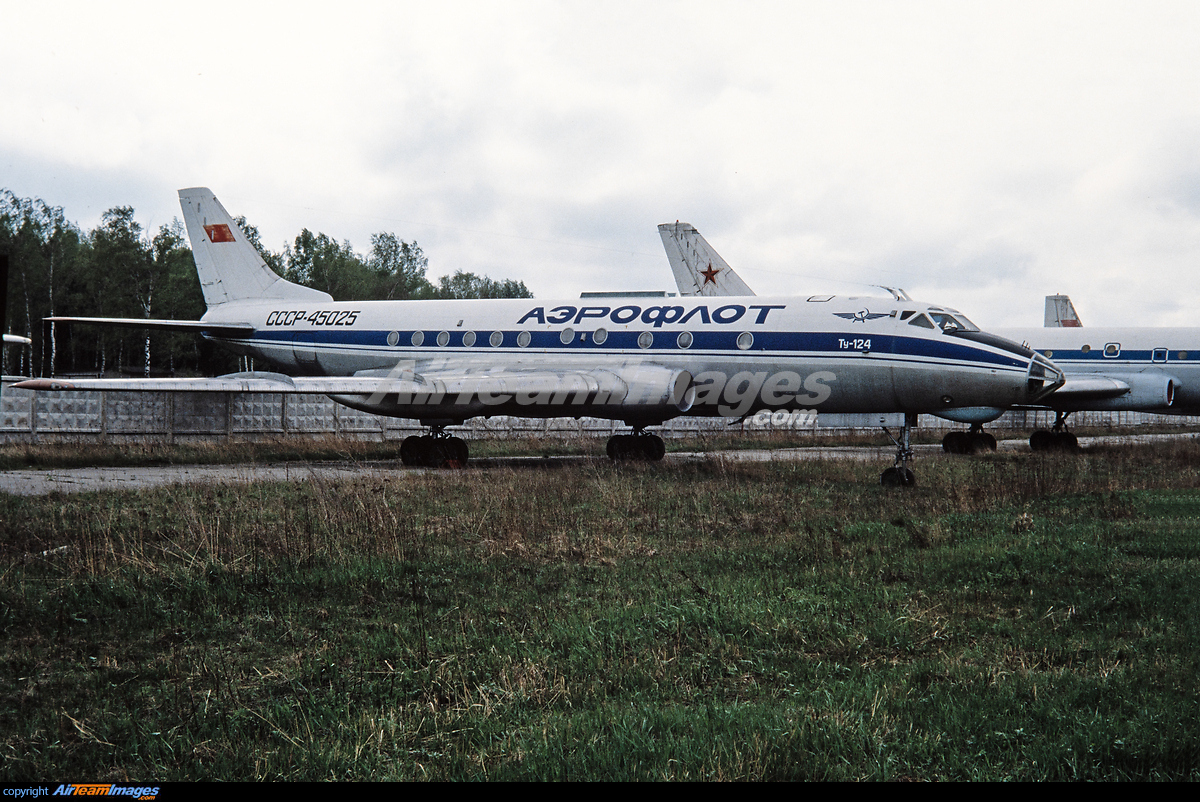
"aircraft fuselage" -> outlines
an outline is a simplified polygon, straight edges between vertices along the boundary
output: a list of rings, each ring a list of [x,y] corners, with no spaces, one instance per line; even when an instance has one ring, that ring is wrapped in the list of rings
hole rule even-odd
[[[310,303],[263,301],[224,304],[208,311],[205,322],[244,322],[254,326],[252,337],[212,337],[224,345],[297,375],[344,376],[367,374],[504,377],[504,372],[570,375],[614,373],[626,383],[641,370],[652,382],[687,373],[695,401],[666,414],[746,416],[762,409],[808,408],[832,412],[929,412],[949,407],[1029,403],[1056,374],[1052,365],[1022,348],[961,339],[937,330],[918,329],[899,320],[903,311],[929,308],[918,302],[820,296],[820,301],[794,297],[630,298],[600,304],[590,299],[559,301],[526,300],[388,301]],[[444,387],[435,404],[422,405],[414,398],[336,398],[352,406],[394,416],[463,419],[483,414],[515,414],[538,417],[577,415],[631,419],[630,403],[613,404],[559,398],[551,388],[539,399],[535,388],[505,399],[496,390],[482,402],[460,384]]]

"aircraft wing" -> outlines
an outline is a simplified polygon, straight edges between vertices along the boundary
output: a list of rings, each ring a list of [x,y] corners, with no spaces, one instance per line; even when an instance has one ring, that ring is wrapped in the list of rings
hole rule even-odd
[[[212,378],[48,378],[27,380],[12,385],[15,389],[85,391],[277,393],[359,397],[357,404],[378,405],[386,399],[390,405],[420,404],[431,398],[461,398],[465,402],[535,404],[539,398],[571,397],[576,403],[599,399],[608,404],[669,405],[685,412],[695,395],[690,372],[647,363],[600,366],[594,365],[553,369],[516,368],[493,371],[463,370],[448,366],[419,373],[403,365],[389,371],[366,371],[346,377],[293,377],[271,372],[243,372]]]
[[[243,337],[252,335],[256,329],[249,323],[220,323],[197,320],[177,320],[134,318],[56,317],[45,317],[43,321],[70,324],[89,324],[107,326],[175,331],[202,332],[223,336]]]
[[[1068,375],[1064,384],[1051,394],[1050,399],[1092,400],[1114,398],[1130,393],[1131,388],[1128,382],[1118,378],[1094,374],[1075,374]]]

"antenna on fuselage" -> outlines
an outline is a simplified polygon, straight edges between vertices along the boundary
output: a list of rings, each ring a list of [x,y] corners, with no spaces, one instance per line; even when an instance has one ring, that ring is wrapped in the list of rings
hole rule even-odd
[[[895,288],[883,285],[871,285],[885,290],[890,293],[894,300],[901,301],[913,301],[904,290],[900,288]]]

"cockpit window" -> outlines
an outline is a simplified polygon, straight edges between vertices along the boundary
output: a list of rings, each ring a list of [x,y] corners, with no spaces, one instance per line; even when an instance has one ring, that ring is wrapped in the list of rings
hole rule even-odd
[[[955,317],[964,331],[969,331],[976,332],[980,331],[979,327],[974,324],[962,314],[956,314]]]
[[[930,315],[939,328],[945,333],[952,334],[965,331],[972,332],[976,332],[980,330],[964,316],[938,312],[931,312]]]
[[[900,316],[900,320],[906,320],[914,314],[914,310],[907,310],[902,312]]]
[[[934,324],[930,321],[926,315],[922,314],[918,314],[908,323],[911,325],[931,329],[935,328]]]

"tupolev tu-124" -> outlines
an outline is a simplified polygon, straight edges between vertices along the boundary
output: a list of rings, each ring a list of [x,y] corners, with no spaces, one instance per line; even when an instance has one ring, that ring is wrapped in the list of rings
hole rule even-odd
[[[191,379],[38,379],[15,385],[31,389],[320,393],[357,410],[418,420],[430,433],[405,439],[400,452],[404,464],[436,466],[468,461],[467,444],[445,430],[477,416],[594,417],[625,422],[633,433],[611,437],[606,450],[613,459],[662,459],[664,442],[647,429],[679,416],[724,416],[737,421],[764,409],[905,413],[894,464],[880,478],[887,485],[912,485],[910,431],[919,413],[1036,403],[1063,383],[1063,374],[1047,357],[980,330],[956,310],[897,296],[891,299],[832,296],[764,297],[754,296],[541,300],[336,301],[326,293],[286,281],[272,271],[209,188],[191,188],[178,192],[207,310],[199,321],[51,317],[55,321],[194,331],[236,352],[270,364],[276,370]],[[909,325],[916,314],[953,323],[922,328]]]

